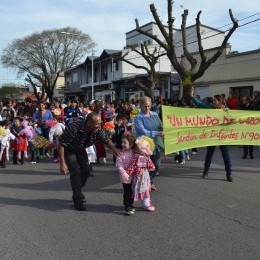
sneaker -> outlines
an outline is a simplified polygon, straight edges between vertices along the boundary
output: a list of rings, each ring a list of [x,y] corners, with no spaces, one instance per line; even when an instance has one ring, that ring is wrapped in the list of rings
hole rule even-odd
[[[21,160],[18,160],[21,165],[25,164],[24,163],[24,160],[23,159],[19,159]]]
[[[188,154],[186,157],[186,160],[190,161],[190,158]]]
[[[2,168],[6,168],[6,164],[2,162],[0,162],[0,167]]]
[[[103,158],[103,163],[107,163],[106,158]]]
[[[79,211],[86,211],[86,207],[82,204],[74,204],[74,208]]]
[[[250,159],[254,159],[254,155],[252,154],[250,154]]]
[[[38,162],[35,161],[31,161],[31,164],[36,164]]]
[[[130,207],[126,209],[126,215],[134,215],[134,212],[132,208]]]
[[[198,153],[197,152],[193,151],[190,153],[194,155]]]
[[[202,176],[200,177],[204,178],[208,177],[208,172],[203,172]]]
[[[50,154],[48,152],[44,155],[46,155],[46,157],[50,158]]]
[[[185,160],[183,158],[182,161],[178,164],[183,165],[185,164]]]
[[[132,205],[131,204],[131,208],[134,213],[136,211],[134,206]]]
[[[155,211],[155,207],[151,205],[147,207],[144,207],[144,209],[151,212]]]
[[[233,178],[230,174],[230,176],[227,176],[227,181],[229,182],[233,182]]]
[[[159,176],[160,175],[158,171],[156,171],[155,176]]]

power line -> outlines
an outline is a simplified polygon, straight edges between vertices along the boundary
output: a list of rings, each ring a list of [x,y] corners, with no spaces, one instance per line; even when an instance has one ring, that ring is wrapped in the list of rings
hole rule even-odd
[[[253,20],[238,26],[238,28],[240,28],[247,25],[255,22],[260,20],[260,18]],[[202,38],[202,40],[208,39],[209,38],[214,37],[220,34],[223,34],[223,32],[219,32],[219,33],[214,34],[207,37]],[[132,60],[138,58],[140,58],[140,55],[135,55],[137,56],[134,56],[127,60]],[[198,42],[197,41],[196,39],[196,41],[188,42],[187,45],[194,43]],[[175,46],[175,48],[179,48],[183,46],[183,44],[182,44],[178,46]],[[159,50],[161,51],[157,52],[159,54],[164,52],[164,50]],[[151,46],[159,46],[156,44],[151,44],[153,45],[148,45]],[[229,31],[230,30],[226,30],[225,32],[224,30],[224,33]],[[178,57],[176,58],[180,58],[182,57]],[[247,18],[242,19],[244,20]]]
[[[252,15],[245,17],[236,21],[239,21],[237,22],[245,20],[260,14],[260,12],[259,12],[257,13],[256,13]],[[194,38],[197,38],[197,36],[194,36],[188,39],[188,37],[195,33],[194,31],[192,32],[186,36],[188,41],[189,40],[190,40]],[[230,23],[225,25],[224,25],[217,28],[215,29],[217,30],[221,30],[219,29],[224,28],[228,26],[233,24],[234,23]],[[211,32],[209,31],[204,34],[205,35],[209,33]],[[180,41],[175,44],[181,43],[181,41]],[[227,29],[225,32],[228,31]]]

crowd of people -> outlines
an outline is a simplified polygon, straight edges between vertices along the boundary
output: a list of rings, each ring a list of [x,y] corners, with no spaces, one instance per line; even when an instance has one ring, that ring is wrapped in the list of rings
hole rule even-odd
[[[60,171],[64,174],[69,174],[72,190],[72,197],[75,209],[85,211],[85,197],[82,190],[89,176],[93,175],[92,163],[107,163],[105,144],[114,153],[113,161],[119,172],[124,191],[123,198],[126,215],[133,215],[135,211],[134,201],[142,200],[144,208],[148,211],[156,210],[151,201],[150,191],[158,190],[154,182],[155,176],[159,174],[161,159],[164,154],[164,134],[160,109],[162,104],[186,107],[235,109],[250,110],[260,110],[260,93],[256,91],[253,98],[244,95],[241,103],[232,92],[227,98],[223,95],[216,95],[212,98],[200,99],[192,90],[190,94],[191,98],[189,104],[184,100],[173,101],[167,100],[158,100],[154,102],[148,97],[144,96],[138,100],[129,102],[121,100],[117,102],[109,102],[93,100],[87,103],[79,102],[76,98],[65,102],[55,99],[51,102],[34,102],[28,97],[22,102],[15,103],[8,99],[5,103],[0,101],[0,138],[1,142],[0,157],[0,167],[5,168],[11,149],[12,151],[12,163],[23,165],[26,159],[34,164],[39,163],[44,156],[50,157],[53,163],[60,163]],[[221,145],[220,149],[224,160],[227,181],[233,182],[231,162],[228,145]],[[216,147],[210,145],[207,149],[202,177],[207,178],[212,158]],[[185,164],[186,160],[190,160],[189,150],[177,152],[174,158],[176,162],[181,165]],[[254,146],[244,146],[242,158],[246,159],[248,155],[254,160]],[[192,148],[191,153],[197,153],[197,148]]]

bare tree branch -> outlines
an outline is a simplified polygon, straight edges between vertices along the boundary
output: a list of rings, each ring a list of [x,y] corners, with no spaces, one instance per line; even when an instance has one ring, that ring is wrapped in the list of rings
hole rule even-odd
[[[194,71],[195,67],[197,63],[196,59],[194,59],[192,55],[189,52],[187,46],[187,41],[186,26],[186,22],[188,14],[188,10],[186,9],[182,15],[182,22],[181,29],[182,33],[183,49],[184,55],[187,59],[191,65],[191,71]]]
[[[13,68],[17,70],[19,75],[20,74],[28,73],[27,81],[36,85],[39,81],[42,85],[42,88],[44,95],[46,94],[49,99],[52,100],[54,87],[57,80],[57,76],[60,72],[77,65],[85,59],[86,54],[95,44],[90,37],[74,28],[66,27],[66,28],[51,30],[47,30],[40,33],[35,33],[22,39],[16,40],[6,48],[1,56],[1,61],[5,67]],[[65,35],[60,33],[64,31],[73,34],[71,35]]]

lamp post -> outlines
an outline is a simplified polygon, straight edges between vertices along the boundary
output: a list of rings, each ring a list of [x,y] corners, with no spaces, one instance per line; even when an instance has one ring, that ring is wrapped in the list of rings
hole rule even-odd
[[[91,65],[91,79],[92,77],[91,84],[92,89],[91,91],[91,95],[93,101],[95,99],[94,94],[94,55],[93,57],[94,53],[93,47],[92,46],[92,50]],[[89,37],[82,35],[80,35],[75,33],[67,32],[62,31],[61,34],[71,35],[84,37],[87,38]]]
[[[94,94],[94,59],[93,54],[94,56],[93,49],[92,47],[92,55],[91,66],[92,70],[91,68],[92,75],[91,79],[92,77],[91,85],[92,83],[92,100],[94,100],[95,99]]]

